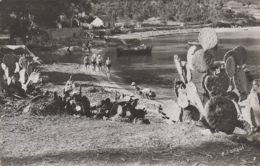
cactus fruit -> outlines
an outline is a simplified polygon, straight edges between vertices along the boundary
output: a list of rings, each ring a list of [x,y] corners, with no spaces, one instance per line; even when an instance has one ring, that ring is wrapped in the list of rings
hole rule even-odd
[[[229,77],[233,77],[235,75],[236,69],[236,64],[234,59],[233,56],[230,56],[230,58],[229,56],[225,62],[226,69],[225,67],[226,73],[227,73]]]
[[[235,50],[231,50],[227,52],[224,56],[224,62],[226,62],[229,57],[233,57],[236,64],[237,67],[237,65],[242,66],[243,64],[243,59],[241,54],[240,54]]]
[[[225,97],[220,96],[216,96],[216,97],[211,98],[207,103],[205,107],[205,118],[209,125],[215,130],[224,132],[228,134],[232,134],[236,126],[237,122],[237,113],[236,108],[233,102],[229,99]]]
[[[242,46],[237,46],[237,47],[232,50],[234,50],[238,52],[238,54],[240,54],[242,58],[242,63],[245,64],[247,57],[247,53],[246,49]]]
[[[198,36],[199,43],[200,43],[203,48],[203,50],[207,50],[212,48],[216,46],[218,42],[218,38],[216,33],[214,29],[210,28],[203,28],[200,32]]]
[[[192,68],[197,71],[200,72],[205,72],[213,65],[214,61],[213,55],[208,50],[204,51],[205,50],[201,49],[197,51],[196,51],[193,56],[191,63]]]
[[[252,87],[252,83],[253,81],[251,77],[249,76],[251,75],[247,75],[243,68],[239,67],[238,67],[235,74],[233,79],[236,87],[240,94],[249,94]]]
[[[204,85],[207,90],[207,91],[211,97],[219,95],[221,95],[227,92],[228,89],[230,84],[230,80],[228,76],[224,70],[225,69],[221,69],[219,73],[214,75],[210,75],[206,76],[205,80]]]

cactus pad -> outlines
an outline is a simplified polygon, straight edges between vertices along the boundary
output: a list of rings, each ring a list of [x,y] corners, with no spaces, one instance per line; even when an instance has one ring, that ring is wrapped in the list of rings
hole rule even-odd
[[[200,117],[200,113],[198,109],[194,106],[193,105],[189,105],[189,106],[183,109],[181,119],[182,117],[182,121],[185,122],[198,121]]]
[[[230,80],[228,76],[224,70],[221,70],[220,73],[214,75],[210,75],[206,76],[205,80],[204,85],[207,90],[207,91],[211,97],[224,94],[228,89],[230,84]]]
[[[208,50],[204,51],[205,50],[201,49],[195,52],[191,62],[191,65],[193,69],[199,72],[205,72],[213,65],[214,61],[213,55]]]
[[[206,94],[209,95],[209,93],[205,85],[205,80],[209,74],[210,75],[212,74],[206,73],[204,74],[203,74],[201,78],[202,80],[201,79],[202,87],[203,89]]]
[[[7,66],[5,67],[10,67],[8,68],[13,67],[15,68],[15,60],[13,56],[9,54],[5,55],[3,58],[3,63]]]
[[[242,46],[238,46],[235,48],[233,49],[238,52],[238,55],[239,53],[242,58],[242,63],[245,64],[247,57],[247,53],[246,49]]]
[[[188,51],[187,54],[187,62],[188,66],[191,70],[195,70],[194,69],[192,65],[192,63],[194,56],[195,51],[196,53],[197,47],[195,46],[191,46]]]
[[[40,77],[40,73],[36,72],[32,72],[29,77],[29,78],[32,82],[32,83],[36,84],[34,83],[38,83]]]
[[[237,122],[237,113],[236,108],[233,102],[229,99],[224,97],[218,96],[217,96],[210,99],[205,106],[205,118],[209,125],[215,130],[224,132],[228,134],[232,134],[236,126]]]
[[[186,78],[187,82],[190,82],[192,79],[192,74],[191,69],[187,66],[189,65],[185,64],[186,72]]]
[[[243,59],[241,55],[242,54],[240,54],[235,50],[231,50],[227,52],[224,56],[224,62],[226,62],[229,57],[233,57],[237,67],[237,65],[238,65],[242,66],[243,64]]]
[[[183,73],[183,71],[181,61],[179,56],[178,55],[174,55],[174,60],[176,67],[177,70],[180,75],[184,74]]]
[[[216,46],[218,42],[218,38],[216,33],[214,29],[210,28],[203,28],[200,32],[198,36],[199,43],[200,43],[203,48],[203,50],[207,50],[212,48]]]
[[[226,69],[225,67],[226,73],[227,73],[229,77],[233,77],[235,75],[236,69],[236,63],[233,57],[234,56],[231,56],[227,58],[225,62]]]
[[[246,72],[240,67],[238,68],[237,68],[236,72],[233,79],[234,79],[234,82],[236,87],[240,94],[249,94],[252,87],[252,84],[253,80],[249,77],[251,76],[247,76]]]
[[[28,63],[25,57],[23,55],[19,60],[19,64],[21,68],[27,69],[28,65]]]
[[[222,95],[222,96],[227,98],[231,100],[233,100],[237,103],[239,100],[239,96],[234,92],[231,91],[227,92],[223,94]]]
[[[186,90],[184,89],[179,88],[178,90],[178,94],[177,103],[181,108],[185,108],[189,105],[189,101],[186,93]]]

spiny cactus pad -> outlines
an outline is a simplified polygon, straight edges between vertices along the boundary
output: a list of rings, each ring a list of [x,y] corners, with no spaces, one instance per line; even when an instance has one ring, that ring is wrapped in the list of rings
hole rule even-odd
[[[247,75],[243,68],[239,67],[240,68],[237,68],[236,72],[233,79],[234,79],[234,82],[236,87],[240,94],[249,94],[252,87],[252,84],[253,80],[249,77],[251,76],[247,76]]]
[[[206,88],[208,92],[211,97],[223,94],[228,90],[230,84],[230,80],[228,76],[224,70],[223,68],[220,72],[220,73],[214,75],[210,75],[206,76],[205,81],[205,88]]]
[[[13,56],[9,54],[8,54],[4,56],[3,61],[3,62],[6,66],[7,67],[11,68],[9,67],[15,67],[15,60]]]
[[[205,50],[201,49],[195,52],[193,57],[191,63],[193,69],[199,72],[205,72],[212,66],[214,62],[214,58],[212,54],[208,50],[204,51]]]
[[[212,48],[216,46],[218,42],[218,38],[216,33],[214,29],[210,28],[203,28],[200,32],[198,36],[199,43],[200,43],[203,48],[203,50],[207,50]]]
[[[237,122],[237,113],[236,108],[233,102],[229,99],[224,97],[218,96],[217,96],[210,99],[205,106],[205,118],[209,125],[215,130],[224,132],[228,134],[232,134],[236,126]]]
[[[242,63],[245,64],[247,57],[247,53],[246,49],[242,46],[238,46],[235,48],[233,49],[238,52],[238,55],[239,53],[242,58]]]
[[[233,77],[235,75],[236,69],[236,63],[233,57],[234,56],[230,56],[230,58],[229,56],[225,62],[226,69],[225,67],[226,73],[227,73],[229,77]]]
[[[224,56],[224,62],[226,62],[229,57],[233,57],[237,67],[237,65],[238,65],[242,66],[243,64],[243,59],[241,55],[242,54],[240,54],[235,50],[231,50],[227,52]]]

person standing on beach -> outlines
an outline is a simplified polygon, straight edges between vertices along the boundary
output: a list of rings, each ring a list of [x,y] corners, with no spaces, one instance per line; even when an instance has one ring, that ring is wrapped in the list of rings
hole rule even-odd
[[[99,54],[97,57],[97,61],[96,59],[97,63],[97,67],[100,75],[101,72],[103,60],[102,56]]]
[[[95,72],[96,70],[96,63],[97,55],[94,53],[91,58],[92,67],[92,71]]]
[[[72,51],[70,49],[71,46],[70,45],[67,49],[67,52],[70,57],[72,55]]]
[[[107,71],[107,76],[111,77],[110,76],[110,70],[112,62],[109,58],[110,57],[108,57],[105,63],[105,64]]]
[[[90,63],[89,58],[87,53],[84,59],[84,65],[86,69],[87,74],[89,72],[90,72],[89,66],[90,68]]]

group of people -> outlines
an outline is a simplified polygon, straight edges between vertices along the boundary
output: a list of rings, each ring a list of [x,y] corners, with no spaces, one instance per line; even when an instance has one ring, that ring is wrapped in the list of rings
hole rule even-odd
[[[91,57],[89,54],[86,54],[86,55],[84,59],[84,65],[86,69],[86,70],[88,73],[91,72],[96,72],[98,70],[99,73],[101,73],[101,70],[103,66],[103,58],[100,54],[98,55],[94,53],[93,53]],[[109,57],[108,56],[107,60],[106,60],[104,65],[106,69],[108,77],[109,75],[110,77],[110,69],[112,61],[111,61]]]

